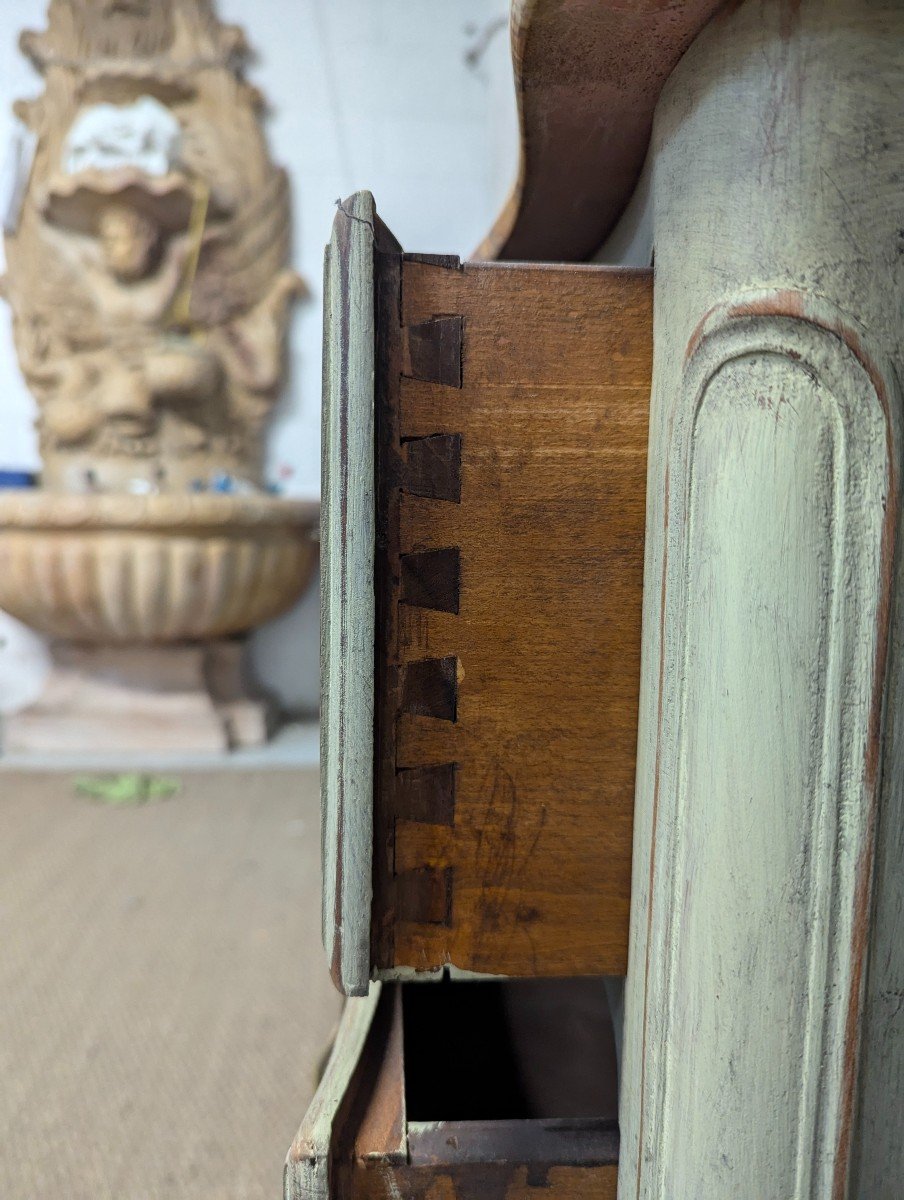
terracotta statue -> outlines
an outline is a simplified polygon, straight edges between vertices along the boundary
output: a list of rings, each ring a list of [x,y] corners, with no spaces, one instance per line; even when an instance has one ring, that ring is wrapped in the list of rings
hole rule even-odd
[[[54,646],[55,671],[40,704],[6,722],[6,749],[88,743],[96,732],[109,747],[211,747],[263,737],[260,706],[244,705],[235,644],[212,640],[240,634],[285,610],[305,589],[317,554],[311,535],[317,506],[274,497],[262,485],[262,432],[279,392],[289,305],[303,285],[289,265],[289,191],[286,173],[271,162],[260,123],[262,98],[242,75],[247,49],[242,30],[219,23],[209,0],[50,0],[47,31],[22,35],[21,46],[46,80],[42,97],[15,106],[35,146],[6,219],[6,296],[12,308],[18,360],[39,407],[41,488],[0,494],[0,607],[65,645]]]
[[[38,401],[44,487],[67,490],[181,490],[207,487],[213,474],[234,478],[244,488],[260,485],[261,430],[278,392],[288,305],[303,285],[287,264],[290,216],[287,175],[271,162],[259,122],[260,96],[240,73],[246,46],[240,30],[219,24],[207,0],[115,3],[111,0],[52,0],[46,33],[23,35],[22,47],[47,80],[43,97],[17,105],[18,114],[37,138],[34,162],[15,230],[5,239],[9,270],[6,291],[14,312],[16,345],[27,382]]]

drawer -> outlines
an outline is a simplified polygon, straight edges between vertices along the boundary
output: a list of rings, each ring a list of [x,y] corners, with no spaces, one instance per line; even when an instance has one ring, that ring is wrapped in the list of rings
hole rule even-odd
[[[618,1129],[612,1115],[574,1115],[574,1107],[600,1105],[591,1090],[606,1072],[599,1029],[577,1030],[583,1053],[566,1055],[586,1078],[563,1079],[549,1096],[548,1073],[542,1066],[533,1078],[545,1080],[526,1101],[524,1083],[531,1073],[503,1036],[499,1013],[499,987],[520,988],[519,984],[448,983],[436,988],[413,984],[374,985],[369,996],[348,1001],[327,1070],[286,1162],[286,1200],[478,1200],[495,1196],[518,1200],[616,1200]],[[505,1116],[526,1108],[569,1109],[568,1116]],[[465,1033],[477,1046],[469,1056],[459,1041]],[[481,1105],[481,1116],[467,1119]],[[522,1038],[520,1053],[531,1040]]]
[[[326,258],[324,430],[322,672],[324,867],[324,939],[338,987],[362,995],[371,979],[405,979],[415,973],[558,977],[626,972],[639,669],[648,413],[652,355],[652,274],[646,270],[484,263],[405,253],[378,218],[370,194],[358,193],[340,206]]]

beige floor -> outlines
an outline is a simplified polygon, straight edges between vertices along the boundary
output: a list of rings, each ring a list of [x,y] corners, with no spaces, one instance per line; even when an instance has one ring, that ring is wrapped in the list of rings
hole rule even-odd
[[[76,796],[71,774],[0,773],[0,1195],[4,1200],[278,1200],[284,1155],[312,1091],[315,1066],[340,1009],[327,975],[319,937],[319,843],[315,773],[310,770],[183,772],[181,795],[139,807],[111,807]]]

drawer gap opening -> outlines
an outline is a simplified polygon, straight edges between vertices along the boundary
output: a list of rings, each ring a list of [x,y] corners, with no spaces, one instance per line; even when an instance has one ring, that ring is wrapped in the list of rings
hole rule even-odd
[[[616,1122],[618,1087],[614,1031],[603,978],[591,978],[469,981],[445,979],[438,983],[408,983],[403,986],[405,1102],[408,1122],[477,1122],[574,1119]]]

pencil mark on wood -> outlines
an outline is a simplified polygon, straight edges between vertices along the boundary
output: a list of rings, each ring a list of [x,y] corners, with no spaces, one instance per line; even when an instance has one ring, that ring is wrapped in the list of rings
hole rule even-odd
[[[404,258],[405,263],[418,263],[453,270],[461,270],[461,261],[459,256],[438,254],[420,253],[405,253]]]

